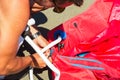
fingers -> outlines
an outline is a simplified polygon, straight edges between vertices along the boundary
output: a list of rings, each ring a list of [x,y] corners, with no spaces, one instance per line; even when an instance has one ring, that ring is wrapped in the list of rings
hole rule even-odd
[[[52,64],[52,58],[50,57],[52,56],[48,57],[49,60]]]
[[[42,36],[38,36],[40,37],[36,38],[34,42],[36,42],[37,45],[41,48],[47,47],[46,46],[50,43]],[[44,53],[46,57],[50,56],[50,49],[49,49],[44,52]]]
[[[44,55],[47,57],[51,56],[50,55],[50,50],[48,50],[44,52]]]
[[[46,67],[46,65],[42,59],[40,58],[38,54],[34,54],[30,56],[32,60],[31,67],[36,68],[42,68]]]
[[[38,54],[34,54],[33,57],[34,57],[33,64],[32,66],[36,68],[42,68],[46,67],[46,64]],[[40,35],[39,37],[38,35],[38,37],[34,39],[34,41],[40,48],[41,49],[47,46],[49,43],[44,37]],[[46,57],[46,59],[47,57],[50,62],[52,62],[52,61],[50,53],[50,49],[49,49],[45,51],[44,54]]]
[[[48,50],[44,53],[49,60],[51,62],[52,62],[51,53],[50,49]]]
[[[46,64],[42,59],[37,53],[31,55],[32,60],[31,67],[36,68],[42,68],[46,67]],[[47,57],[50,62],[52,62],[52,60],[50,54],[49,52],[49,54],[45,54],[46,58]],[[48,52],[47,51],[47,53],[48,53]]]

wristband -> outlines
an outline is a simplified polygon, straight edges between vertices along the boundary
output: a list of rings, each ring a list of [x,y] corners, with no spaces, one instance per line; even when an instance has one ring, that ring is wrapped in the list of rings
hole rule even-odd
[[[37,32],[31,36],[33,40],[34,39],[37,38],[40,34],[41,36],[41,33],[39,31]]]

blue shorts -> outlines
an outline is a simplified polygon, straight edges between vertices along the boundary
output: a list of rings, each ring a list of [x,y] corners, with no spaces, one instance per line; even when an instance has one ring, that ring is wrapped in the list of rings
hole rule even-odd
[[[0,80],[4,80],[5,76],[0,76]]]

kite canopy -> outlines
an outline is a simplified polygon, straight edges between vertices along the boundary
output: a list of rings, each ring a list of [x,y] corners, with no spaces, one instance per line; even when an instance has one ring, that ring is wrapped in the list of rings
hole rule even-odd
[[[58,45],[62,45],[62,47],[57,46],[53,47],[54,51],[52,55],[53,63],[56,67],[60,70],[61,74],[60,80],[107,80],[119,80],[120,78],[120,0],[96,0],[92,6],[87,10],[81,14],[78,15],[60,25],[55,28],[48,33],[48,38],[50,42],[54,40],[54,33],[59,30],[64,31],[66,34],[66,38]]]

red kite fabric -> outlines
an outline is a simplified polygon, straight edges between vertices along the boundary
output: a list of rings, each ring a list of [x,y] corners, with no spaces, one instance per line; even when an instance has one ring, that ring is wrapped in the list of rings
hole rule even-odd
[[[54,40],[55,35],[56,31],[63,31],[66,33],[66,37],[64,40],[54,47],[53,48],[54,51],[52,55],[53,63],[60,71],[61,74],[60,79],[61,80],[108,80],[120,80],[120,0],[95,0],[94,4],[87,10],[84,12],[76,16],[60,25],[55,28],[48,33],[48,38],[50,42]]]

